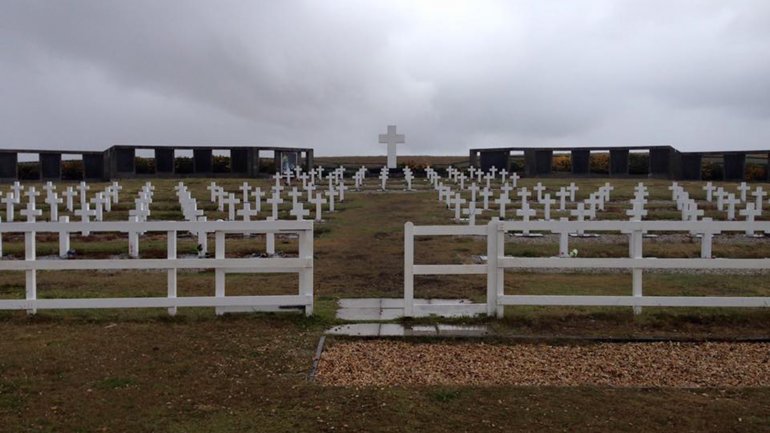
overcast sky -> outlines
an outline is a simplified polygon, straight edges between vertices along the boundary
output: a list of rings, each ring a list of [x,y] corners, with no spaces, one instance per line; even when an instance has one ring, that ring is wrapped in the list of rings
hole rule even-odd
[[[669,144],[684,150],[770,149],[770,1],[583,0],[579,1],[338,1],[118,0],[70,1],[1,0],[0,5],[0,148],[102,149],[114,144],[205,144],[314,146],[317,155],[373,155],[386,153],[376,136],[392,123],[407,135],[401,154],[466,154],[469,147],[512,146],[642,145]]]

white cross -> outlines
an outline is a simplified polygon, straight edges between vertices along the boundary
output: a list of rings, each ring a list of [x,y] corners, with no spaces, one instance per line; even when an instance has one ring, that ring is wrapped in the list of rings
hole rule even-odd
[[[49,207],[50,216],[49,220],[53,222],[58,221],[58,206],[63,200],[58,197],[57,193],[53,192],[46,197],[46,203]]]
[[[485,187],[481,192],[480,194],[483,199],[483,210],[488,210],[489,208],[489,197],[493,196],[493,193],[490,188]]]
[[[338,196],[338,192],[334,189],[333,188],[325,192],[325,194],[328,198],[329,202],[329,212],[335,212],[335,197]]]
[[[585,204],[581,202],[577,204],[577,208],[570,211],[571,216],[576,217],[578,222],[582,222],[585,221],[585,217],[591,214],[585,210]],[[582,235],[583,233],[583,229],[579,229],[577,234]]]
[[[585,200],[585,202],[588,206],[588,212],[589,212],[592,220],[595,217],[598,200],[595,193],[590,193],[589,198]]]
[[[475,225],[475,220],[476,216],[479,212],[476,208],[476,203],[473,201],[471,201],[468,208],[462,210],[463,214],[464,214],[468,216],[469,225]]]
[[[243,203],[243,207],[236,212],[237,216],[243,217],[243,221],[250,221],[250,218],[258,215],[259,212],[251,209],[251,203],[247,201]]]
[[[719,211],[723,211],[724,209],[724,200],[727,198],[728,194],[726,191],[724,191],[722,187],[719,187],[716,192],[717,203],[717,207]]]
[[[544,207],[544,220],[549,221],[551,220],[551,206],[557,202],[553,199],[551,199],[551,195],[549,193],[544,195],[542,203],[543,203]]]
[[[735,205],[740,203],[741,201],[736,198],[734,194],[729,194],[724,203],[728,206],[727,213],[727,220],[731,221],[735,220]]]
[[[529,190],[526,187],[520,188],[517,193],[517,194],[521,200],[522,204],[522,205],[527,204],[528,198],[532,196],[532,193],[528,191]]]
[[[388,179],[388,171],[386,167],[382,167],[379,178],[381,181],[381,189],[382,191],[386,191],[386,183]]]
[[[265,195],[259,187],[256,187],[252,193],[252,197],[254,197],[254,210],[257,212],[261,212],[261,203],[262,197],[266,196]]]
[[[72,212],[74,208],[73,197],[77,195],[78,193],[70,186],[68,186],[63,194],[66,199],[66,207],[69,212]]]
[[[607,181],[603,187],[603,190],[605,198],[606,201],[610,201],[610,195],[611,193],[615,188],[608,182]]]
[[[286,178],[286,183],[287,185],[291,185],[291,180],[293,176],[292,171],[287,169],[284,174],[284,175]]]
[[[29,201],[26,208],[21,210],[20,214],[27,217],[27,222],[32,223],[36,222],[36,217],[43,215],[41,209],[36,209],[34,201]]]
[[[713,186],[712,182],[708,182],[702,189],[707,192],[706,193],[706,199],[708,202],[712,202],[713,198],[713,192],[716,191],[716,187]]]
[[[119,201],[119,193],[123,188],[119,183],[115,181],[116,182],[112,182],[111,188],[112,200],[113,204],[117,204]]]
[[[559,211],[565,211],[566,209],[566,199],[570,194],[565,187],[561,187],[559,191],[555,193],[557,194],[556,195],[559,199]]]
[[[455,193],[455,197],[452,199],[451,203],[454,205],[455,209],[455,220],[459,221],[461,218],[461,205],[467,202],[466,201],[459,192]]]
[[[579,189],[580,188],[576,186],[574,182],[571,182],[569,186],[566,187],[566,189],[570,194],[570,202],[575,202],[576,194],[576,193]]]
[[[266,200],[267,203],[272,205],[272,216],[273,220],[278,220],[278,206],[284,202],[279,193],[274,189],[273,192],[272,197]]]
[[[512,185],[514,188],[517,187],[517,182],[520,178],[520,177],[517,172],[513,172],[511,175],[510,179],[512,180]]]
[[[543,198],[542,194],[545,189],[546,189],[539,181],[533,189],[536,191],[537,195],[537,199],[538,203],[542,202]]]
[[[466,175],[463,173],[457,177],[460,183],[460,190],[464,190],[464,184],[467,179]]]
[[[223,212],[224,210],[224,201],[227,196],[227,194],[224,189],[223,187],[216,187],[216,192],[217,208],[219,212]]]
[[[339,195],[339,201],[340,203],[344,202],[345,196],[345,192],[350,188],[345,185],[344,180],[340,180],[340,181],[337,186],[337,190]],[[411,191],[411,180],[410,182],[409,188]]]
[[[404,171],[404,177],[406,184],[407,182],[407,186],[406,190],[408,191],[412,191],[412,184],[414,177],[411,171],[406,169]]]
[[[236,216],[236,205],[240,203],[240,199],[236,198],[234,193],[229,193],[227,199],[224,200],[224,202],[228,207],[228,221],[234,221]]]
[[[499,172],[501,176],[501,182],[505,182],[507,178],[508,172],[506,169],[503,169]]]
[[[737,189],[740,191],[740,198],[741,202],[746,202],[747,197],[747,193],[750,189],[746,182],[741,182],[741,183]]]
[[[302,192],[298,191],[297,187],[293,187],[291,191],[287,194],[292,198],[292,208],[295,207],[298,201],[299,197],[300,197],[304,194]]]
[[[479,190],[480,190],[476,183],[472,183],[470,187],[468,189],[471,193],[471,201],[474,202],[476,201],[476,197]]]
[[[48,200],[55,191],[56,187],[51,181],[47,181],[43,187],[46,192],[46,200]]]
[[[495,203],[499,205],[500,217],[501,221],[505,219],[506,213],[505,205],[512,203],[509,197],[507,191],[502,191],[498,199],[495,200]]]
[[[747,222],[752,223],[755,221],[755,217],[761,216],[762,213],[761,210],[756,209],[754,203],[747,203],[746,208],[739,211],[740,215],[745,217]],[[750,236],[754,236],[754,231],[751,227],[747,227],[745,234]]]
[[[307,201],[309,201],[312,199],[317,188],[316,187],[313,183],[308,183],[306,186],[305,190],[307,194]]]
[[[90,187],[85,181],[81,181],[78,187],[79,191],[79,195],[81,202],[81,204],[86,201],[87,201],[86,197],[88,189],[90,191]]]
[[[1,200],[6,204],[6,222],[14,222],[14,206],[16,203],[15,194],[13,191],[9,191]]]
[[[644,203],[640,200],[631,200],[632,205],[632,209],[626,211],[626,215],[630,217],[630,220],[635,221],[641,221],[645,215],[647,217],[648,211],[644,209]]]
[[[216,201],[218,187],[216,182],[210,182],[210,183],[206,188],[210,193],[210,200],[212,203]]]
[[[21,193],[23,188],[19,181],[14,181],[11,187],[12,188],[14,193],[13,196],[15,200],[15,204],[20,204],[21,197]]]
[[[307,182],[309,177],[306,173],[302,173],[298,178],[302,181],[302,188],[305,189],[307,188]]]
[[[25,194],[28,198],[28,201],[34,205],[36,204],[36,197],[40,195],[40,192],[36,190],[34,186],[30,186],[32,187],[29,187],[25,193]]]
[[[516,210],[516,216],[522,217],[523,221],[528,222],[530,221],[530,217],[535,217],[537,213],[535,209],[531,208],[528,203],[524,202],[521,208]]]
[[[275,175],[272,176],[275,181],[275,186],[277,187],[281,186],[281,184],[283,176],[278,172],[276,172]]]
[[[491,174],[486,174],[484,177],[486,188],[490,188],[491,182],[491,180],[496,179],[494,178],[496,177]]]
[[[310,210],[306,209],[304,209],[303,204],[300,202],[296,202],[293,207],[290,211],[290,215],[295,216],[298,221],[303,221],[305,216],[309,216],[310,212]]]
[[[493,179],[496,178],[496,175],[498,171],[498,170],[494,165],[490,167],[489,171],[491,174],[491,176]]]
[[[106,199],[104,203],[104,211],[107,212],[111,212],[112,200],[112,193],[113,189],[111,185],[109,185],[104,188],[103,194]]]
[[[314,199],[309,200],[309,203],[315,204],[316,208],[315,215],[315,221],[320,222],[322,221],[322,210],[323,204],[326,204],[327,200],[323,196],[322,192],[317,192]]]
[[[251,188],[248,182],[243,182],[239,189],[242,193],[243,199],[242,197],[242,202],[245,203],[250,202],[249,195]]]
[[[95,206],[94,210],[95,214],[94,214],[96,221],[103,221],[103,215],[104,203],[110,200],[110,198],[105,198],[103,192],[98,192],[95,196],[91,201]]]
[[[755,198],[755,209],[760,211],[760,213],[763,209],[764,199],[764,197],[768,195],[768,193],[764,191],[762,187],[758,186],[755,191],[752,192],[752,196],[756,197]]]
[[[473,166],[471,166],[468,168],[469,176],[471,179],[475,177],[476,172],[476,168]]]
[[[396,145],[405,143],[405,136],[402,134],[397,134],[397,129],[396,125],[387,125],[387,134],[379,134],[379,144],[387,144],[387,168],[397,168]]]
[[[81,222],[86,223],[90,223],[90,216],[95,216],[95,211],[90,211],[90,204],[86,201],[83,205],[80,209],[74,211],[74,214],[81,217]],[[90,233],[85,230],[80,233],[84,236],[88,236]]]
[[[693,221],[697,221],[699,216],[702,217],[704,214],[704,210],[698,209],[697,202],[691,199],[684,206],[686,216],[685,216],[684,220]]]

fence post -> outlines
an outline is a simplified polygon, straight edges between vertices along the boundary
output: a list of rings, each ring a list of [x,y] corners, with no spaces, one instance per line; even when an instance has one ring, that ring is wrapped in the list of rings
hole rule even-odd
[[[220,263],[215,269],[215,297],[225,297],[225,272]],[[221,231],[215,231],[215,259],[225,259],[225,233]],[[216,315],[220,315],[224,314],[224,308],[220,307],[216,307]]]
[[[275,235],[272,231],[265,234],[266,242],[266,252],[269,257],[275,255]],[[276,221],[271,217],[267,217],[266,220],[269,221]]]
[[[631,259],[641,259],[643,256],[643,232],[640,227],[631,232],[629,247],[629,251]],[[632,293],[634,297],[643,297],[643,270],[639,268],[632,268]],[[639,306],[634,306],[633,309],[635,315],[641,314],[643,308]]]
[[[414,317],[414,228],[414,224],[411,222],[406,222],[404,228],[404,317]]]
[[[499,223],[497,218],[493,218],[487,225],[487,260],[488,264],[487,269],[487,315],[490,316],[496,315],[502,318],[502,313],[497,307],[497,297],[499,292],[498,271],[499,241],[500,232],[498,229]]]
[[[565,229],[559,233],[559,257],[570,257],[569,250],[569,230]],[[562,220],[566,220],[566,218],[562,218]]]
[[[70,249],[70,238],[69,231],[67,231],[66,224],[69,223],[69,216],[59,216],[59,222],[62,223],[62,228],[59,232],[59,257],[63,258],[67,257],[68,253]]]
[[[299,232],[299,237],[298,241],[299,247],[299,257],[310,261],[310,266],[303,269],[299,274],[299,291],[300,295],[305,295],[310,297],[310,304],[305,304],[305,315],[309,316],[313,314],[313,305],[314,301],[313,296],[314,273],[313,260],[314,249],[313,240],[313,226],[311,221],[310,228]]]
[[[713,236],[719,232],[711,228],[712,220],[711,218],[703,218],[704,228],[701,234],[701,258],[713,258],[712,246],[713,242]]]
[[[128,236],[128,242],[129,256],[133,258],[139,258],[139,231],[129,231]]]
[[[33,268],[29,269],[25,272],[25,282],[26,300],[36,300],[37,289],[36,284],[36,270],[34,267],[36,259],[36,246],[35,231],[27,231],[25,234],[25,261],[32,262]],[[27,314],[36,314],[36,308],[28,309]]]
[[[197,232],[198,247],[198,258],[205,258],[208,251],[208,234],[205,230],[201,230]],[[198,218],[198,221],[206,222],[208,217],[202,216]]]
[[[170,267],[167,271],[167,294],[168,298],[177,298],[177,269],[175,263],[177,259],[177,231],[167,231],[167,258],[174,267]],[[168,307],[168,315],[175,316],[177,312],[177,307]]]
[[[3,247],[2,236],[2,232],[0,232],[0,258],[2,258],[3,254]],[[2,219],[0,216],[0,223],[2,223]]]

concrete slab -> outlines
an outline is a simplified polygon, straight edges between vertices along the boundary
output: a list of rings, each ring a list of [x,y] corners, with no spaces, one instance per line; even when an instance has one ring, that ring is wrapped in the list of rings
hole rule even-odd
[[[398,324],[361,323],[357,324],[340,325],[329,329],[324,334],[333,335],[359,337],[475,337],[482,337],[490,334],[487,326],[471,325],[467,326],[463,325],[451,325],[447,324],[427,325],[418,325],[414,326]]]

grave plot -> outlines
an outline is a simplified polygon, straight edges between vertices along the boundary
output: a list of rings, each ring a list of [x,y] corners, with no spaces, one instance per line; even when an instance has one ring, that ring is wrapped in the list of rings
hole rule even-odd
[[[370,340],[335,342],[326,349],[319,363],[316,380],[323,385],[340,386],[500,386],[613,387],[656,388],[729,388],[770,386],[770,379],[765,362],[770,345],[766,343],[685,343],[673,344],[669,342],[647,343],[605,343],[586,345],[506,344],[450,343],[416,344],[405,341]]]

